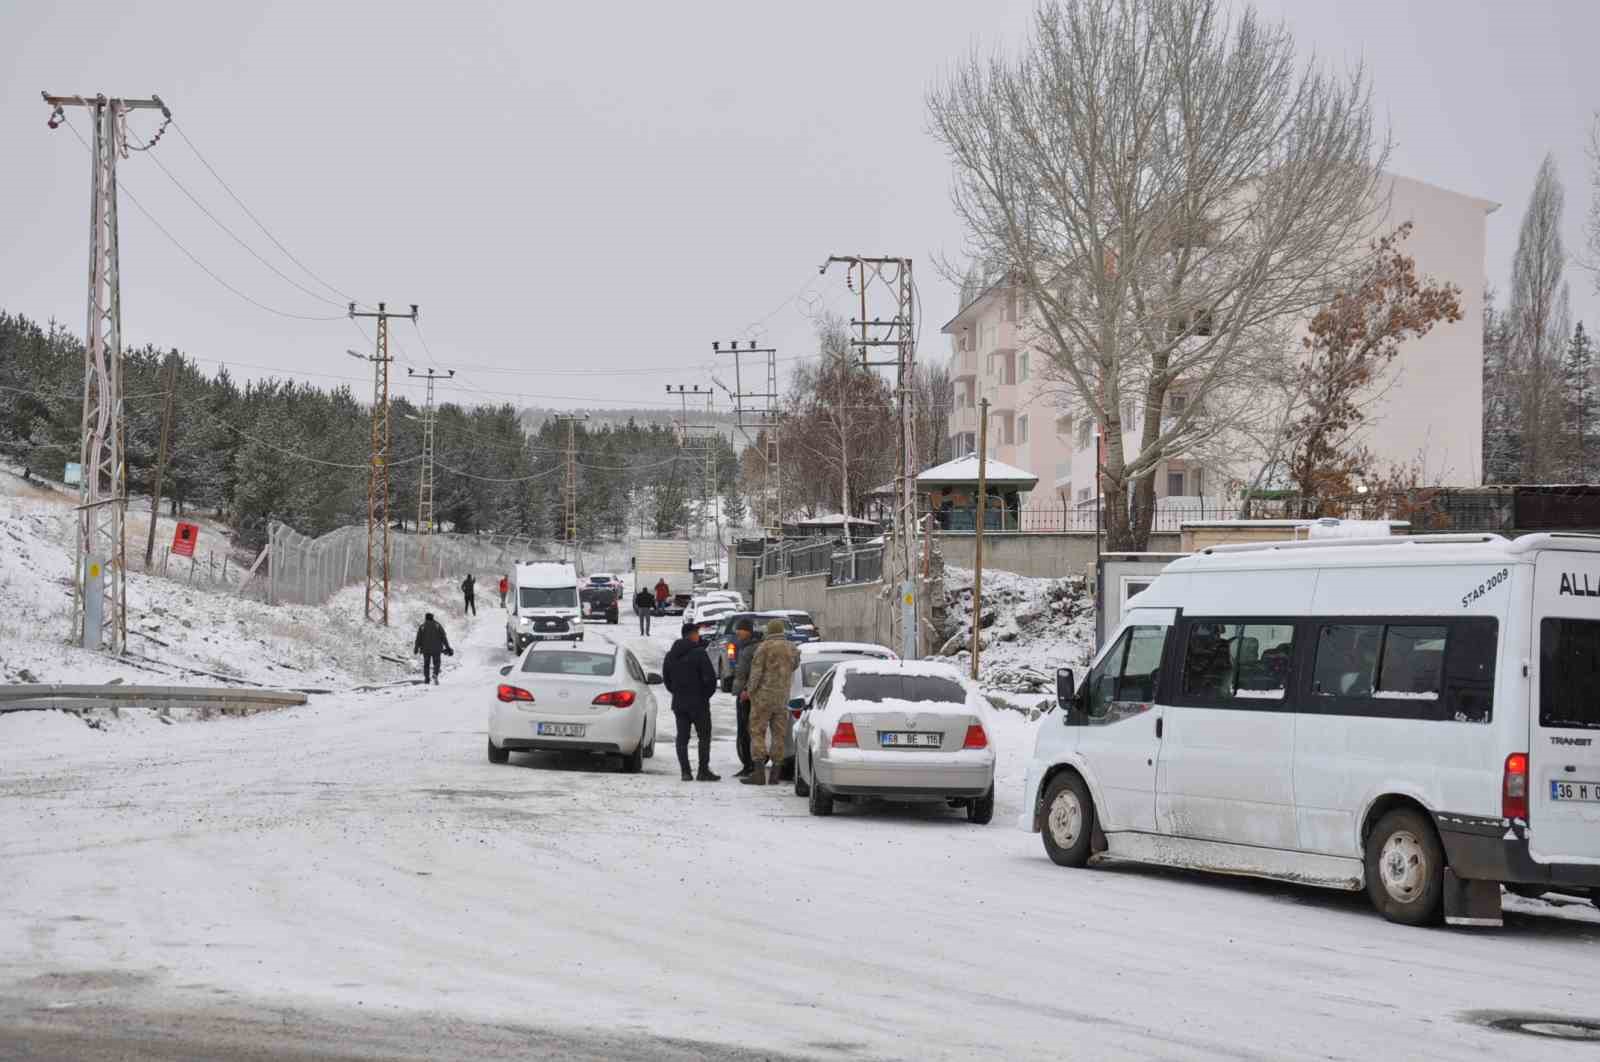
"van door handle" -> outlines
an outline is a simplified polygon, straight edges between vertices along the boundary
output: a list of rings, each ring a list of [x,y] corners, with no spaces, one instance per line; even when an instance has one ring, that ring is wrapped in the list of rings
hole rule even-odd
[[[1158,740],[1162,738],[1163,734],[1163,718],[1158,716],[1155,722],[1155,733]]]

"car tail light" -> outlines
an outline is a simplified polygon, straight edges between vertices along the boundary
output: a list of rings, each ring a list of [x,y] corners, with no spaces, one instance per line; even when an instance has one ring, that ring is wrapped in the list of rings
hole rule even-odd
[[[1503,779],[1502,800],[1502,816],[1507,819],[1517,819],[1528,820],[1528,779],[1529,759],[1527,753],[1513,753],[1506,757]]]
[[[984,749],[988,747],[987,736],[982,724],[970,724],[967,730],[963,746],[964,749]]]
[[[635,701],[636,694],[631,690],[619,690],[602,693],[595,697],[592,704],[620,708],[630,707]]]
[[[731,641],[726,644],[725,650],[727,656],[731,661],[737,656],[737,646]]]
[[[531,692],[516,686],[505,684],[498,684],[497,697],[499,701],[508,703],[513,702],[523,702],[532,703],[535,699]]]
[[[835,748],[848,747],[852,748],[857,747],[857,736],[852,722],[842,721],[837,725],[831,741],[831,746]]]

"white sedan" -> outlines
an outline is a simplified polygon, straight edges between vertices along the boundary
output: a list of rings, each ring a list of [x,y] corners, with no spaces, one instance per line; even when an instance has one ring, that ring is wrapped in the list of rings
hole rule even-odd
[[[857,659],[838,663],[822,678],[809,699],[800,703],[800,718],[794,725],[796,795],[808,796],[812,815],[831,815],[835,797],[872,797],[905,802],[934,800],[965,808],[970,821],[984,825],[993,818],[995,755],[985,724],[990,709],[975,684],[953,666],[939,663]]]
[[[612,646],[581,648],[568,643],[538,642],[530,646],[518,663],[503,667],[489,715],[487,756],[490,763],[505,764],[513,751],[560,750],[583,751],[620,756],[624,773],[641,772],[643,759],[653,756],[656,737],[657,707],[651,687],[661,683],[661,676],[645,670],[630,649]]]

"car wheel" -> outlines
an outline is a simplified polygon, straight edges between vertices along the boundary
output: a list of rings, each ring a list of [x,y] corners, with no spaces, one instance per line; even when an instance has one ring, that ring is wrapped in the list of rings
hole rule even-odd
[[[492,764],[504,764],[508,762],[509,758],[509,749],[495,747],[491,737],[487,744],[487,755],[488,761]]]
[[[644,745],[642,754],[645,759],[653,758],[655,754],[655,750],[656,734],[653,726]]]
[[[796,765],[796,760],[792,757],[787,757],[782,762],[780,769],[780,780],[786,781],[795,779],[798,773]]]
[[[814,761],[812,761],[812,781],[809,787],[808,800],[808,811],[815,816],[829,816],[833,814],[834,806],[833,796],[816,780],[814,772]]]
[[[1042,836],[1045,849],[1052,861],[1061,866],[1080,867],[1086,865],[1091,853],[1090,846],[1095,820],[1094,807],[1085,783],[1075,772],[1065,771],[1056,777],[1047,788],[1043,804]]]
[[[644,735],[641,734],[641,739],[633,752],[622,755],[621,769],[622,773],[634,774],[642,772],[643,766]]]
[[[1442,904],[1444,854],[1432,824],[1414,808],[1400,808],[1385,814],[1367,840],[1365,864],[1368,894],[1375,908],[1388,920],[1414,926],[1434,924],[1439,920]]]
[[[985,795],[968,801],[966,809],[969,822],[981,825],[987,825],[993,818],[995,803],[995,794],[992,784]]]
[[[811,791],[811,787],[804,780],[798,766],[798,760],[796,760],[794,765],[793,778],[793,787],[795,795],[801,797],[808,797]]]

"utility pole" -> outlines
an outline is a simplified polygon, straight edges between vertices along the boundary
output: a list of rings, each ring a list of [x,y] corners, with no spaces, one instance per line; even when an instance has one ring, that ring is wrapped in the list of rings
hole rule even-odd
[[[91,201],[85,366],[80,448],[80,499],[75,561],[72,639],[88,650],[108,649],[119,656],[126,649],[126,483],[122,339],[121,335],[116,172],[118,158],[127,156],[126,116],[131,110],[161,110],[165,123],[146,147],[155,145],[172,114],[158,96],[143,99],[41,95],[52,110],[47,125],[53,130],[65,121],[65,106],[84,107],[91,114]]]
[[[748,442],[763,441],[764,483],[759,518],[765,536],[770,539],[781,539],[783,514],[779,395],[777,380],[776,348],[758,348],[752,339],[742,348],[737,340],[732,340],[724,351],[721,341],[712,342],[713,354],[733,354],[735,369],[735,389],[729,393],[739,429]],[[765,358],[765,390],[745,390],[743,383],[743,357],[748,356]]]
[[[178,356],[174,350],[169,356],[159,448],[159,455],[151,497],[150,517],[144,565],[146,573],[152,568],[157,522],[165,469],[168,458],[171,424],[174,412],[175,390],[175,379]]]
[[[700,542],[702,554],[706,551],[705,530],[706,505],[714,503],[714,495],[705,493],[708,482],[714,473],[715,449],[713,436],[714,426],[708,422],[702,425],[690,425],[688,413],[688,402],[691,397],[706,396],[708,415],[713,390],[697,385],[670,385],[665,386],[668,394],[676,394],[681,399],[681,418],[677,423],[680,451],[700,451],[703,474],[701,504],[696,513],[694,524],[694,538]]]
[[[422,377],[426,383],[426,397],[423,419],[423,452],[419,483],[419,503],[418,524],[420,561],[425,570],[434,528],[433,468],[434,462],[435,411],[434,403],[435,381],[442,375],[430,366],[423,374],[408,368],[408,377]],[[456,370],[447,370],[443,378],[453,378]]]
[[[392,318],[418,320],[418,306],[411,304],[409,313],[390,313],[383,302],[377,303],[377,312],[358,312],[353,301],[349,306],[349,317],[354,318],[366,317],[377,319],[375,353],[368,359],[374,364],[374,392],[371,423],[371,450],[368,491],[367,579],[365,601],[365,617],[369,622],[389,623],[390,566],[390,456],[391,430],[389,406],[389,370],[392,359],[388,352],[389,322]]]
[[[869,318],[864,308],[861,318],[850,323],[862,329],[862,338],[850,341],[861,350],[864,368],[893,367],[896,371],[896,392],[899,429],[899,444],[896,497],[894,576],[899,585],[901,654],[905,660],[920,657],[916,587],[916,538],[919,528],[916,487],[918,468],[915,431],[915,289],[911,258],[833,255],[818,270],[824,274],[832,263],[844,264],[860,285],[863,308],[870,283],[881,282],[895,297],[895,312],[890,318]],[[871,360],[872,352],[880,348],[893,348],[894,360]]]
[[[971,676],[975,682],[979,676],[980,636],[982,607],[983,545],[986,514],[986,469],[989,399],[984,397],[980,402],[978,461],[978,479],[975,515],[975,553],[972,610],[971,649]]]
[[[575,566],[579,565],[577,510],[577,468],[576,427],[579,422],[589,420],[589,414],[558,415],[555,419],[567,424],[567,441],[564,455],[565,473],[562,486],[564,547],[567,560]]]

